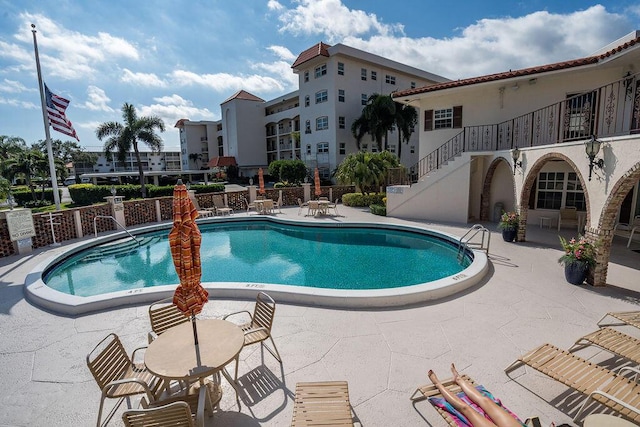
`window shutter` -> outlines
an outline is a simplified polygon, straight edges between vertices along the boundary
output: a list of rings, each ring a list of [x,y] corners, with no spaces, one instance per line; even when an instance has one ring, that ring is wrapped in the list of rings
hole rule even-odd
[[[427,110],[426,112],[425,110],[424,123],[424,131],[429,131],[433,130],[433,114],[434,110]]]
[[[453,128],[461,128],[462,126],[462,106],[454,106],[453,109]]]

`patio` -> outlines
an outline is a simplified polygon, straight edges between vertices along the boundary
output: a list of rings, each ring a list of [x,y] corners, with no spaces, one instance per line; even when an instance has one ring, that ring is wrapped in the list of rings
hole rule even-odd
[[[485,224],[492,232],[490,253],[491,267],[486,279],[470,290],[446,299],[400,309],[378,310],[350,310],[278,304],[273,333],[283,360],[282,367],[267,353],[262,364],[259,345],[242,350],[239,373],[240,409],[233,388],[223,380],[224,393],[220,409],[206,423],[211,426],[288,426],[291,420],[296,382],[308,381],[348,380],[351,405],[358,419],[363,426],[445,426],[443,421],[426,401],[412,405],[409,398],[417,387],[427,383],[426,371],[433,368],[441,379],[448,378],[450,363],[501,398],[507,407],[523,418],[537,414],[545,425],[569,423],[582,400],[565,387],[532,370],[520,368],[507,377],[502,370],[521,354],[545,342],[567,349],[580,337],[597,329],[596,322],[608,311],[637,310],[640,299],[640,254],[627,249],[625,239],[615,238],[606,288],[568,285],[557,260],[561,252],[556,230],[531,226],[527,230],[528,243],[505,243],[493,224]],[[23,426],[47,426],[94,425],[101,393],[86,367],[85,356],[107,333],[116,332],[129,352],[146,344],[149,322],[146,304],[70,318],[48,313],[24,300],[23,279],[33,266],[58,248],[42,248],[28,256],[0,258],[0,376],[3,386],[0,390],[0,425]],[[370,215],[367,210],[340,206],[341,217],[313,218],[309,221],[366,221],[417,224],[461,236],[471,226],[404,221]],[[253,307],[254,300],[218,300],[213,291],[200,317],[211,318]],[[588,348],[577,354],[611,366],[616,362],[608,353]],[[283,208],[279,217],[298,218],[298,206]],[[124,404],[109,425],[119,426]],[[624,326],[624,332],[638,337],[640,331]],[[565,238],[573,237],[568,227],[560,232]]]

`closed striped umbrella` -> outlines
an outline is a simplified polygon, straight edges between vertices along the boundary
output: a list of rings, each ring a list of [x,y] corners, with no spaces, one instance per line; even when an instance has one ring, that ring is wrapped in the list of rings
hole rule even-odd
[[[265,186],[263,173],[263,169],[261,168],[260,167],[258,172],[259,188],[259,193],[261,194],[265,194]]]
[[[169,234],[169,243],[173,261],[180,283],[174,293],[173,304],[187,316],[191,316],[193,322],[195,341],[197,345],[197,333],[195,329],[195,315],[201,312],[203,306],[208,300],[208,292],[201,285],[201,262],[200,257],[201,233],[195,221],[198,215],[195,207],[189,196],[185,185],[179,180],[174,189],[173,204],[173,226]]]
[[[319,172],[318,168],[315,168],[314,177],[315,190],[315,194],[316,196],[320,196],[321,192],[321,188]]]

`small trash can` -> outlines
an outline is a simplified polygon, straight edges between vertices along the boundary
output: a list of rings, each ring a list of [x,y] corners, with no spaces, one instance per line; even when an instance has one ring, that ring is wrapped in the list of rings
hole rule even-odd
[[[499,222],[503,211],[504,211],[504,205],[502,202],[498,202],[494,204],[493,218],[493,222]]]

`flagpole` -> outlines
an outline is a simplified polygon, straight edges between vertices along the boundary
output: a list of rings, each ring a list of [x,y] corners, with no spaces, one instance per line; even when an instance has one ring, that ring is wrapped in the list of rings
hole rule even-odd
[[[43,85],[36,36],[35,24],[31,24],[32,30],[37,69],[38,83],[40,92],[43,120],[45,131],[47,150],[54,200],[57,211],[61,210],[60,203],[60,198],[58,190],[56,170],[51,141],[49,125],[49,121],[46,110],[46,102],[43,90]]]

